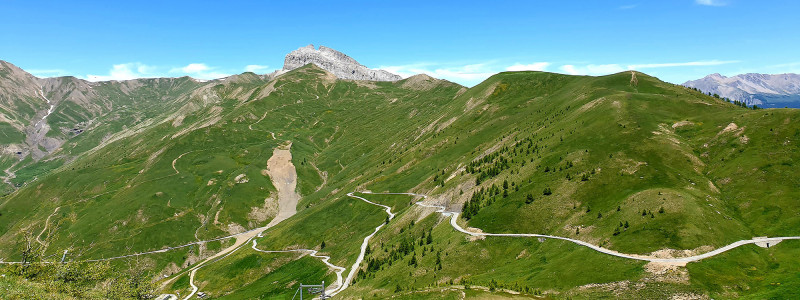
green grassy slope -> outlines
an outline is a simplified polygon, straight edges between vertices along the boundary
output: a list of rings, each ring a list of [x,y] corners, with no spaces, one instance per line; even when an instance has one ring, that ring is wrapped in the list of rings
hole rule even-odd
[[[169,118],[170,114],[192,103],[191,93],[202,85],[189,77],[175,78],[141,79],[120,82],[114,81],[87,84],[73,77],[48,78],[53,86],[46,96],[54,101],[59,101],[55,109],[46,120],[50,128],[45,136],[65,142],[58,150],[40,160],[34,160],[28,157],[12,169],[17,175],[11,182],[18,185],[26,184],[39,176],[48,172],[103,144],[115,136],[144,127],[150,126],[158,122]]]
[[[0,211],[0,257],[14,258],[11,249],[22,229],[39,234],[51,214],[50,254],[71,247],[85,259],[153,249],[225,235],[234,227],[253,228],[270,222],[250,215],[276,190],[262,172],[274,147],[289,140],[302,196],[297,215],[271,230],[259,242],[259,249],[277,250],[298,247],[321,249],[337,265],[349,267],[356,258],[362,239],[386,218],[381,209],[344,195],[359,190],[426,193],[452,210],[464,211],[466,225],[489,232],[540,233],[576,238],[622,252],[644,254],[663,249],[708,249],[756,236],[796,235],[800,219],[794,162],[798,157],[798,110],[747,110],[640,73],[638,87],[629,85],[630,73],[593,77],[534,72],[501,73],[470,89],[420,76],[397,82],[361,82],[337,80],[317,67],[305,66],[266,83],[249,74],[193,92],[193,110],[181,112],[182,123],[166,122],[143,129],[70,163],[3,199]],[[732,281],[714,281],[709,269],[689,267],[690,284],[650,282],[642,263],[609,257],[566,242],[491,238],[469,242],[436,215],[423,215],[408,196],[367,196],[402,212],[371,242],[373,269],[363,265],[363,273],[343,297],[375,297],[468,285],[519,291],[528,296],[551,292],[578,297],[610,294],[590,288],[574,289],[589,283],[646,282],[651,297],[725,289]],[[267,269],[250,270],[248,251],[223,259],[197,274],[217,295],[280,295],[259,285],[235,286],[220,280],[216,271],[252,280],[292,282],[276,270],[304,271],[316,280],[328,275],[325,266],[310,259],[281,261]],[[433,242],[386,260],[402,244],[418,240],[424,232],[433,232]],[[169,263],[186,266],[188,254],[157,260],[152,269],[159,271]],[[723,264],[735,264],[749,258],[732,254]],[[242,173],[250,180],[246,183],[234,183]],[[412,255],[419,263],[409,265]]]

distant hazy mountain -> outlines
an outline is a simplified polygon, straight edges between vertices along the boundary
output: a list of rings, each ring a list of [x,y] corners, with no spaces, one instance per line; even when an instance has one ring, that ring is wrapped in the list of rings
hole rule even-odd
[[[334,74],[337,78],[344,79],[360,80],[381,81],[395,81],[403,79],[399,76],[383,70],[372,70],[362,65],[352,58],[345,54],[330,48],[321,45],[317,50],[312,44],[293,51],[286,55],[284,64],[283,71],[289,71],[303,66],[307,64],[312,63],[325,70]]]
[[[698,80],[688,81],[682,85],[689,87],[697,88],[706,93],[710,92],[734,100],[743,101],[749,105],[757,105],[763,107],[787,107],[800,108],[800,74],[765,74],[749,73],[728,77],[715,73]]]

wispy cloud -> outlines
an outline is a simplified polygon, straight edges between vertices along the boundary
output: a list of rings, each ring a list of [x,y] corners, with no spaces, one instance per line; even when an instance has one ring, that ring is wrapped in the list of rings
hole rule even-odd
[[[86,76],[87,80],[94,81],[125,80],[129,80],[139,78],[157,77],[159,75],[153,72],[157,69],[155,67],[136,62],[137,63],[126,63],[113,65],[108,75],[94,75],[90,74]]]
[[[695,0],[695,3],[700,5],[709,6],[724,6],[728,4],[727,1],[719,0]]]
[[[269,66],[265,65],[248,65],[243,69],[247,72],[251,72],[255,73],[264,72],[268,70],[269,70]]]
[[[800,62],[791,62],[793,63],[788,63],[778,64],[767,66],[769,68],[777,68],[792,67],[796,67],[800,66]]]
[[[378,68],[401,76],[405,78],[418,74],[425,74],[437,78],[445,79],[467,85],[472,85],[481,81],[498,72],[498,68],[494,68],[490,63],[484,63],[470,64],[458,66],[446,66],[441,64],[423,63],[415,63],[413,64],[394,66],[382,66]]]
[[[510,66],[501,64],[493,61],[479,63],[467,64],[462,65],[453,63],[442,64],[432,63],[416,63],[404,65],[390,66],[381,66],[378,68],[401,76],[405,78],[418,74],[426,74],[433,77],[448,80],[469,86],[476,84],[499,72],[506,71],[543,71],[551,64],[547,62],[537,62],[529,64],[516,63]]]
[[[185,76],[189,76],[198,79],[216,79],[229,76],[236,71],[229,70],[225,70],[202,63],[193,63],[180,67],[158,66],[149,65],[138,62],[114,64],[106,75],[89,74],[83,78],[93,81],[128,80],[140,78],[172,77]],[[250,65],[243,69],[260,69],[256,67],[267,67],[263,66]],[[42,70],[44,71],[61,71],[59,70]],[[39,74],[45,74],[45,72],[40,72]]]
[[[709,61],[699,61],[670,63],[657,63],[635,64],[625,66],[618,64],[591,64],[578,66],[569,64],[567,65],[562,65],[559,69],[567,74],[576,75],[605,75],[630,70],[636,70],[660,68],[680,67],[701,66],[713,66],[740,62],[733,60],[729,61],[711,60]]]
[[[183,67],[175,68],[171,69],[169,73],[197,73],[206,71],[210,69],[208,66],[202,63],[192,63],[188,65]]]
[[[769,65],[760,69],[753,70],[749,70],[745,72],[740,73],[771,73],[777,74],[782,73],[800,73],[800,62],[790,62],[788,63],[783,63],[779,64]]]
[[[559,69],[567,74],[574,75],[603,75],[620,72],[626,69],[617,64],[589,64],[584,66],[566,65],[562,65]]]
[[[431,75],[432,71],[429,69],[436,64],[429,63],[414,63],[412,64],[401,65],[391,66],[381,66],[377,68],[383,70],[399,75],[405,78],[418,74],[426,74]]]
[[[623,10],[627,10],[635,8],[639,6],[639,4],[630,4],[628,5],[623,5],[618,7],[618,9]]]
[[[712,60],[710,61],[696,61],[690,62],[668,63],[659,63],[641,64],[637,64],[629,65],[627,68],[633,70],[637,69],[658,68],[673,67],[696,66],[711,66],[727,64],[736,63],[740,62],[735,60],[727,61]]]
[[[25,70],[29,73],[37,77],[43,78],[50,77],[55,77],[66,76],[70,74],[66,70],[60,69],[31,69],[29,70]]]
[[[535,62],[537,63],[527,64],[528,65],[524,64],[517,63],[513,65],[506,68],[506,71],[545,71],[546,69],[550,64],[549,62]]]
[[[219,68],[209,66],[203,63],[192,63],[183,67],[173,68],[169,71],[170,73],[187,75],[194,78],[199,79],[216,79],[226,77],[232,75],[225,72],[218,71]]]

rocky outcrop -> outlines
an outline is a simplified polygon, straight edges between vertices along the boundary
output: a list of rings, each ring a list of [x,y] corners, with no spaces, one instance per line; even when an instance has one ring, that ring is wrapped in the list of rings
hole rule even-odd
[[[359,80],[378,81],[396,81],[402,79],[400,76],[383,70],[372,70],[362,65],[352,58],[336,50],[322,46],[316,49],[312,44],[293,51],[286,55],[283,70],[288,71],[298,68],[311,63],[333,74],[338,78],[343,79]]]
[[[745,102],[749,105],[756,105],[764,107],[789,107],[800,108],[800,74],[762,74],[752,73],[744,74],[728,77],[715,73],[698,80],[688,81],[682,85],[689,87],[696,88],[705,93],[717,94],[724,98]]]

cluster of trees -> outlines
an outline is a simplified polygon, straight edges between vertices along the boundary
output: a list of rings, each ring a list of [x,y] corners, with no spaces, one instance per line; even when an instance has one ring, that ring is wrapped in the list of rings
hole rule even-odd
[[[760,109],[756,104],[751,107],[746,104],[746,102],[735,100],[725,97],[721,97],[721,96],[715,93],[710,93],[712,92],[705,93],[700,90],[696,88],[689,88],[691,89],[698,92],[706,94],[709,96],[719,99],[743,108],[751,108],[754,110]]]
[[[487,286],[491,292],[493,292],[501,289],[515,291],[521,293],[532,295],[542,295],[542,293],[539,289],[517,283],[516,282],[512,284],[502,282],[492,278],[489,282],[477,282],[472,280],[468,278],[460,279],[460,284],[464,285],[465,289],[470,289],[470,286]]]
[[[486,156],[479,160],[473,161],[467,166],[466,171],[471,174],[478,174],[476,177],[476,186],[487,179],[492,178],[500,174],[501,172],[510,168],[509,160],[498,152]],[[483,165],[488,164],[488,167]]]
[[[368,257],[366,260],[366,268],[359,270],[356,279],[374,278],[377,272],[387,266],[391,266],[398,261],[403,260],[410,255],[407,264],[415,268],[419,266],[421,258],[417,260],[417,249],[421,249],[420,254],[422,258],[428,253],[436,253],[436,258],[434,266],[435,270],[442,270],[441,254],[441,250],[436,251],[432,245],[433,241],[432,229],[423,232],[419,238],[403,238],[398,244],[389,246],[388,247],[381,243],[381,251],[386,254],[379,257]],[[365,252],[365,256],[369,256],[373,253],[371,248],[368,246]],[[413,226],[413,222],[408,227]]]
[[[753,107],[748,107],[748,105],[744,102],[736,100],[732,101],[730,99],[726,98],[725,99],[726,101],[735,105],[739,106],[743,108],[751,108],[754,110],[761,109],[756,105],[751,106]]]
[[[433,179],[433,182],[440,186],[444,187],[445,183],[445,171],[443,170],[442,169],[441,174],[439,173],[436,174]]]
[[[620,234],[623,230],[627,230],[629,227],[629,222],[627,221],[626,220],[623,224],[621,221],[615,229],[613,235],[616,236]]]
[[[473,193],[469,201],[466,202],[462,208],[462,216],[468,220],[477,214],[480,209],[493,203],[496,201],[497,196],[501,194],[501,189],[494,184],[492,186],[485,189],[481,187],[477,192]],[[507,196],[507,191],[505,188],[504,190]]]
[[[527,137],[520,140],[511,147],[507,146],[502,148],[495,152],[470,162],[465,168],[466,173],[477,174],[476,179],[476,186],[489,179],[496,177],[504,171],[509,169],[513,166],[524,167],[528,158],[516,158],[521,155],[528,156],[539,153],[542,148],[535,142],[533,137]],[[532,163],[533,158],[529,159]],[[543,141],[540,137],[539,141]],[[512,174],[515,172],[512,169]]]

